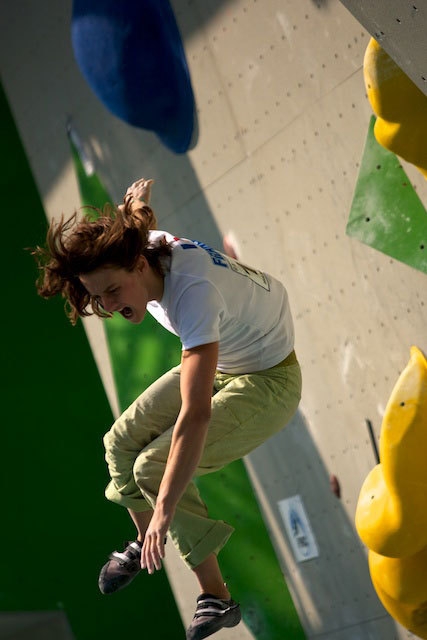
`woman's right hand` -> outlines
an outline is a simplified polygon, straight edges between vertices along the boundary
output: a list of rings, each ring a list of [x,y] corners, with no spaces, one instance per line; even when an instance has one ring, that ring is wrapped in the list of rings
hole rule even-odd
[[[143,204],[149,205],[150,200],[151,196],[151,187],[154,181],[150,179],[141,178],[130,186],[128,188],[125,195],[124,200],[126,203],[130,199],[130,205],[134,201],[136,202],[138,207],[139,207]]]

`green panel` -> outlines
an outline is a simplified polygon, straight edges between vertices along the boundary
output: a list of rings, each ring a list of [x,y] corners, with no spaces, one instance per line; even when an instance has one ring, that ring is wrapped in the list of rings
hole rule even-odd
[[[142,391],[172,367],[180,363],[181,345],[178,338],[162,327],[151,315],[147,313],[142,325],[133,325],[117,314],[106,322],[107,335],[120,405],[123,409],[129,406]]]
[[[45,213],[8,105],[0,86],[0,108],[2,127],[1,179],[4,227],[1,260],[3,277],[2,390],[2,454],[1,475],[3,520],[1,530],[1,571],[3,587],[0,596],[0,610],[5,611],[30,611],[64,609],[77,640],[115,640],[135,635],[135,630],[149,628],[150,620],[142,620],[147,611],[154,613],[151,637],[164,638],[179,636],[182,628],[177,611],[170,605],[167,616],[162,615],[159,593],[164,593],[165,581],[161,575],[146,579],[142,576],[124,592],[111,596],[101,596],[97,584],[99,570],[113,548],[130,535],[133,529],[125,513],[106,502],[103,492],[108,479],[102,449],[102,436],[112,422],[112,415],[82,325],[73,328],[65,317],[62,300],[45,301],[37,296],[34,284],[37,275],[32,256],[24,249],[44,241],[47,227]]]
[[[373,130],[376,118],[372,116],[347,227],[347,234],[380,251],[427,274],[427,212],[411,184],[396,155],[382,147],[375,139]]]
[[[144,321],[143,327],[129,323],[117,314],[105,322],[105,327],[120,408],[124,410],[139,394],[166,370],[179,363],[180,347],[178,339],[163,328],[148,313]],[[182,622],[166,575],[163,571],[149,577],[144,571],[142,575],[145,580],[137,579],[139,598],[145,599],[155,596],[163,612],[167,610],[167,615],[161,616],[164,629],[174,630],[175,635],[178,629],[183,634]],[[112,203],[112,200],[97,174],[87,175],[85,171],[77,148],[70,137],[71,150],[83,206],[87,204],[102,209],[106,203]],[[158,629],[156,616],[144,623],[144,632],[151,630],[153,637],[162,637]],[[130,520],[125,510],[109,503],[110,511],[121,511],[125,519]],[[132,524],[129,540],[135,538],[135,531]],[[125,593],[125,603],[127,593],[131,587],[127,587]],[[121,615],[117,609],[114,615]],[[123,595],[121,591],[115,597]]]
[[[257,640],[304,640],[305,636],[278,562],[243,463],[237,461],[220,472],[198,479],[197,483],[213,517],[226,520],[236,527],[236,531],[221,553],[220,564],[234,597],[242,603],[243,618]],[[105,325],[121,408],[126,407],[150,384],[171,367],[179,363],[181,348],[178,338],[163,328],[147,313],[142,325],[133,325],[118,315],[106,321]],[[101,208],[109,198],[108,193],[100,187],[100,181],[93,175],[90,179],[95,188],[91,196],[91,186],[82,169],[75,147],[73,152],[79,178],[81,191],[85,196],[85,201]]]

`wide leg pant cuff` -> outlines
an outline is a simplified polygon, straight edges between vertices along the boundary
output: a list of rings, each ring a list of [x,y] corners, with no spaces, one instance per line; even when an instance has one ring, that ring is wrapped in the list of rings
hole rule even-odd
[[[212,528],[209,531],[191,551],[187,555],[183,557],[184,562],[192,569],[201,564],[207,557],[213,553],[218,554],[219,552],[226,543],[234,531],[234,528],[230,525],[222,521],[216,521]]]
[[[105,491],[105,495],[108,500],[126,508],[131,509],[136,512],[145,512],[153,508],[148,504],[144,498],[141,493],[136,496],[128,495],[124,495],[119,492],[111,481],[107,486]]]

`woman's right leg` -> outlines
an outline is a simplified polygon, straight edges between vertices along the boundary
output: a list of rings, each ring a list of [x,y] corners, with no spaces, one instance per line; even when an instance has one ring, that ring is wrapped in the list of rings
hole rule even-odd
[[[175,367],[149,386],[118,419],[104,438],[106,453],[106,460],[108,465],[111,481],[106,489],[106,498],[137,513],[151,510],[151,506],[145,500],[134,479],[134,464],[140,453],[163,434],[172,428],[176,421],[181,405],[179,367]]]
[[[129,508],[128,511],[131,518],[137,530],[137,538],[136,538],[139,542],[143,543],[145,536],[145,534],[151,520],[153,513],[152,509],[146,511],[140,512],[136,512]]]

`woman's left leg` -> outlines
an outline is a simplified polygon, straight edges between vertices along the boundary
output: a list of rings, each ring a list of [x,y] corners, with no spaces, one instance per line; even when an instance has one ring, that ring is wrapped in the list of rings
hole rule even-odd
[[[219,465],[223,465],[238,457],[242,457],[287,424],[298,406],[301,389],[301,378],[298,364],[292,368],[279,367],[279,371],[271,370],[266,375],[262,373],[255,375],[234,377],[218,375],[216,381],[217,392],[213,400],[213,413],[205,448],[197,473],[207,473]],[[216,555],[212,553],[193,568],[202,592],[198,599],[195,615],[187,631],[187,640],[208,636],[223,627],[232,627],[238,624],[241,618],[240,607],[230,596],[226,585],[224,585]],[[194,563],[196,555],[192,554]]]

